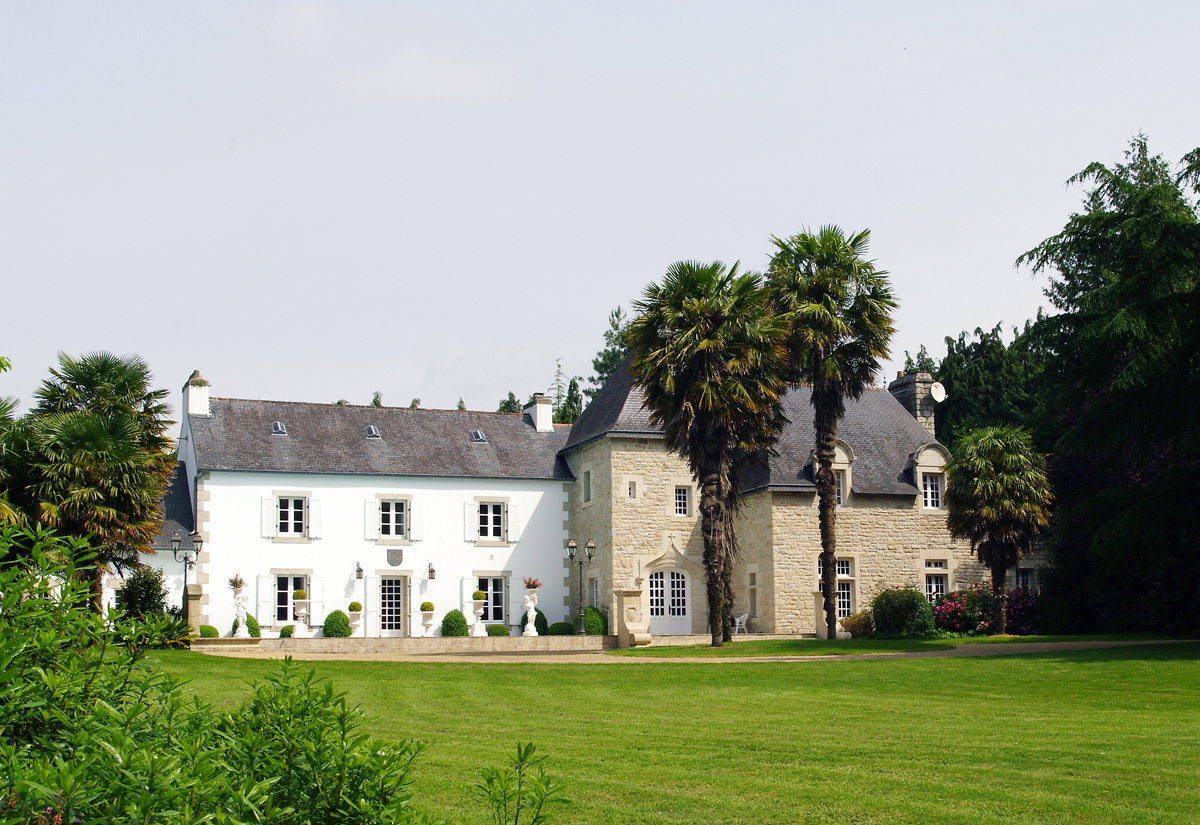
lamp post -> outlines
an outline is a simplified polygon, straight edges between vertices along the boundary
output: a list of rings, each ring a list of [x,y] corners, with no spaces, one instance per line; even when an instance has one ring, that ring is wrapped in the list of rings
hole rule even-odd
[[[595,552],[595,543],[590,539],[586,542],[585,547],[586,558],[580,558],[576,561],[577,545],[573,539],[569,539],[567,543],[568,554],[570,562],[578,566],[579,570],[579,606],[577,635],[586,635],[586,631],[584,615],[584,595],[583,570],[591,561]]]
[[[188,571],[194,567],[198,556],[202,548],[203,540],[198,532],[190,534],[191,542],[191,548],[181,548],[182,540],[179,533],[175,532],[172,537],[171,544],[174,557],[177,562],[182,563],[184,572],[182,610],[184,621],[188,621],[189,615],[187,580]]]

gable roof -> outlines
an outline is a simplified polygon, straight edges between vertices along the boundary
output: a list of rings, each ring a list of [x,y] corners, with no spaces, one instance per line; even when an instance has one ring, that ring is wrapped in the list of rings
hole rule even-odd
[[[553,432],[538,433],[521,414],[509,414],[212,398],[210,417],[192,416],[190,420],[199,469],[274,472],[571,480],[566,463],[558,454],[570,431],[565,425],[555,426]],[[285,424],[287,435],[272,435],[272,424],[277,421]],[[366,428],[378,426],[381,438],[368,438]],[[476,441],[471,434],[481,429],[487,441]]]
[[[922,446],[936,441],[887,390],[868,389],[858,401],[847,400],[845,414],[839,423],[838,439],[849,445],[855,457],[851,475],[851,488],[854,493],[910,496],[918,494],[909,466],[909,456]],[[810,457],[815,445],[814,413],[811,404],[811,387],[803,386],[787,390],[783,398],[784,412],[789,421],[776,445],[776,455],[757,454],[738,464],[739,477],[744,493],[763,489],[805,491],[816,491]],[[564,453],[604,435],[631,435],[662,438],[662,428],[651,425],[642,390],[632,384],[628,356],[574,425]]]
[[[194,529],[194,521],[186,465],[179,461],[173,468],[173,474],[166,490],[159,502],[162,509],[163,523],[149,545],[157,551],[171,551],[171,539],[174,534],[179,533],[184,548],[192,547],[190,536]]]

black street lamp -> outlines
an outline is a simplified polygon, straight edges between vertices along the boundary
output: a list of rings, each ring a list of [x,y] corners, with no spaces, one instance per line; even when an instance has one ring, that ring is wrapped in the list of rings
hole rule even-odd
[[[583,570],[591,561],[595,552],[595,543],[590,539],[586,542],[585,547],[586,559],[582,558],[576,560],[577,550],[577,544],[573,539],[569,539],[567,543],[568,554],[570,562],[578,566],[579,570],[579,606],[577,635],[586,635],[584,612],[584,593]]]
[[[202,548],[203,540],[198,532],[190,534],[191,542],[191,548],[181,548],[182,540],[179,533],[175,532],[172,537],[171,542],[174,557],[176,561],[183,564],[184,572],[182,608],[182,614],[185,622],[189,619],[187,580],[188,571],[194,567],[198,556]]]

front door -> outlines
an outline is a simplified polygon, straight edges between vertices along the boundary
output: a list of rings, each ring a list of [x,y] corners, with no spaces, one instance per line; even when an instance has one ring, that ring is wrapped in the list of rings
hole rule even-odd
[[[650,576],[650,617],[649,628],[652,635],[692,635],[692,624],[689,610],[690,598],[690,580],[686,573],[675,570],[654,572]]]
[[[405,636],[405,625],[407,616],[406,603],[407,578],[403,577],[384,576],[380,578],[380,626],[381,636]]]

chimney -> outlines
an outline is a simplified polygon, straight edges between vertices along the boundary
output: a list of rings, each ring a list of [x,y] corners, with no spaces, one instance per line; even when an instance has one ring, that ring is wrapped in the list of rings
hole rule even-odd
[[[209,401],[209,382],[202,377],[198,370],[195,370],[183,387],[183,408],[188,416],[202,416],[206,417],[212,415]]]
[[[537,432],[553,432],[553,414],[552,401],[542,393],[534,393],[533,402],[523,408],[523,412],[533,425]]]
[[[936,438],[934,413],[935,401],[932,395],[933,376],[925,371],[906,375],[902,373],[888,386],[888,390],[927,431],[931,437]]]

